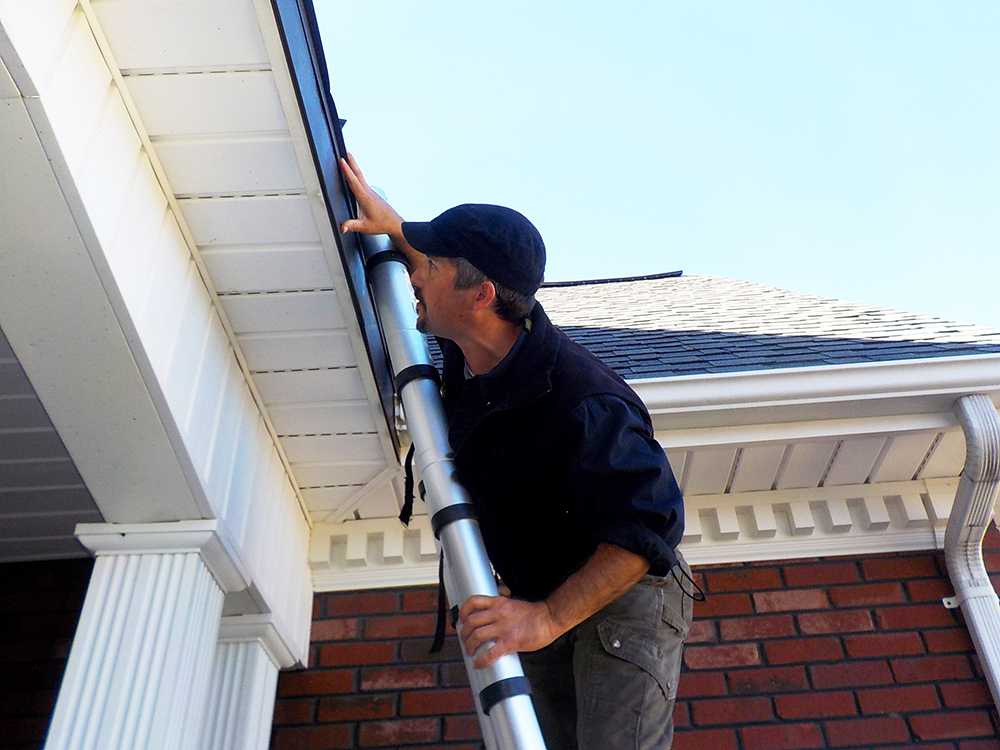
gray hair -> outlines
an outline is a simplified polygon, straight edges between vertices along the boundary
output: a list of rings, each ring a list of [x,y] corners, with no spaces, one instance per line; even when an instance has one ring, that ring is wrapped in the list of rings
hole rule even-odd
[[[449,259],[456,268],[456,274],[454,288],[458,290],[469,289],[490,280],[496,290],[495,309],[498,316],[503,320],[517,324],[529,315],[535,304],[535,295],[524,295],[494,281],[464,258],[459,257]]]

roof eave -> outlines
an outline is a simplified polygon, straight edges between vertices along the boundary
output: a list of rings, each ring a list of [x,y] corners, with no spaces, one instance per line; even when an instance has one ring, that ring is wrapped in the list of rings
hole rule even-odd
[[[659,429],[679,429],[814,420],[925,415],[947,424],[955,424],[951,406],[958,397],[974,393],[983,393],[1000,403],[1000,354],[978,355],[757,370],[629,380],[630,384],[644,401]]]

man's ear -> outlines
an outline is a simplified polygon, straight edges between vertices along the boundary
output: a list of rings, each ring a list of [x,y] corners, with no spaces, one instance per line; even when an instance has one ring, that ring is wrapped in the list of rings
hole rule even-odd
[[[492,281],[486,280],[480,284],[473,302],[474,308],[477,311],[489,308],[493,303],[496,298],[496,290]]]

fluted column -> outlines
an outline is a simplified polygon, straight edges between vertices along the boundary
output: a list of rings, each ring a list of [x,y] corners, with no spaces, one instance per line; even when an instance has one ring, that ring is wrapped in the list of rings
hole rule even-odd
[[[203,750],[266,750],[269,744],[279,667],[294,664],[294,659],[279,638],[269,615],[245,615],[222,618],[216,650],[209,697],[199,747]]]
[[[223,587],[237,578],[210,521],[139,525],[90,524],[78,526],[77,536],[97,557],[45,746],[46,750],[195,749],[205,707],[223,602]]]

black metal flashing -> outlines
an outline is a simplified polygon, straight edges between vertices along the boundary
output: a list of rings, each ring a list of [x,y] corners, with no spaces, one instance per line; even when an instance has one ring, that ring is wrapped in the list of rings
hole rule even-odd
[[[339,228],[345,220],[356,217],[356,205],[339,169],[339,159],[347,153],[342,134],[343,121],[339,117],[330,90],[329,77],[312,0],[272,0],[272,5],[308,135],[330,218],[336,232],[338,248],[379,394],[382,410],[393,441],[399,447],[394,422],[393,391],[391,372],[370,290],[366,281],[364,257],[356,234],[340,235]]]
[[[671,278],[680,278],[683,274],[682,270],[661,273],[626,277],[622,277],[548,282],[543,282],[541,288],[555,288],[629,282],[664,279]]]

